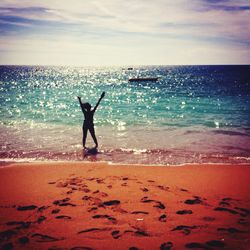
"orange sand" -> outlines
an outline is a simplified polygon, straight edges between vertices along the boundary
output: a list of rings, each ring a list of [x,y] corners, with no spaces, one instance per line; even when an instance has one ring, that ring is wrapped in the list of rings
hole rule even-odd
[[[57,249],[134,249],[250,249],[250,194],[250,165],[233,166],[219,165],[205,165],[173,167],[147,166],[128,166],[110,165],[103,163],[26,163],[22,164],[13,164],[0,169],[0,243],[1,249]]]

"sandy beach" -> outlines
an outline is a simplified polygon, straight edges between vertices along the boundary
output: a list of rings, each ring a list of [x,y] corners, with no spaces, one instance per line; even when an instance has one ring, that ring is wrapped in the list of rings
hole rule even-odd
[[[250,165],[194,165],[174,167],[155,166],[111,165],[104,163],[55,163],[25,163],[11,164],[0,168],[0,235],[1,249],[96,249],[223,249],[249,249],[250,229],[249,210],[250,200]]]

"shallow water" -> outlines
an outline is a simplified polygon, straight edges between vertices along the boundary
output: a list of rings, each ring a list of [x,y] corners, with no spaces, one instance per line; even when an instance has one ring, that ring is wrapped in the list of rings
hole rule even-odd
[[[83,101],[88,101],[94,106],[103,90],[106,94],[95,115],[95,122],[96,132],[100,146],[99,154],[87,158],[87,160],[102,160],[123,163],[168,164],[180,164],[192,162],[205,163],[209,162],[240,163],[250,162],[250,107],[249,103],[250,87],[250,66],[179,66],[137,67],[132,70],[120,67],[106,68],[48,67],[0,66],[0,100],[1,104],[0,139],[1,150],[0,155],[2,160],[22,159],[37,160],[45,159],[62,160],[79,160],[86,159],[83,154],[81,143],[81,129],[83,117],[76,96],[81,96]],[[159,80],[155,82],[129,82],[128,78],[139,76],[158,76]],[[88,135],[88,145],[93,146],[92,141]]]

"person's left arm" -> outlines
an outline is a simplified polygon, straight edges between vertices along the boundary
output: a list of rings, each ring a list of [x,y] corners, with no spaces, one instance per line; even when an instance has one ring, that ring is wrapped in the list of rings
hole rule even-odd
[[[96,105],[93,110],[95,112],[101,101],[104,97],[105,96],[105,92],[104,91],[101,95],[101,96],[98,101]]]

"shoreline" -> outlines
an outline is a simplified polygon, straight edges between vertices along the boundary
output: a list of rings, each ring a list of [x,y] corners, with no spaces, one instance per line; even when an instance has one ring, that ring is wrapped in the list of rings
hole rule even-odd
[[[52,162],[34,163],[16,163],[0,169],[0,246],[21,249],[73,249],[77,247],[81,249],[134,249],[186,249],[190,249],[197,245],[202,249],[248,249],[250,234],[250,164],[240,165],[210,164],[186,165],[177,167],[151,166],[139,165],[141,166],[112,164],[100,162]]]
[[[41,159],[43,160],[38,159],[22,158],[18,159],[8,158],[0,158],[0,168],[15,164],[58,164],[62,163],[67,164],[87,164],[98,163],[110,165],[129,166],[137,166],[154,167],[152,166],[161,167],[172,167],[193,166],[201,166],[208,165],[208,166],[212,165],[221,166],[219,165],[226,166],[232,166],[236,165],[241,166],[250,166],[250,162],[247,162],[249,157],[242,157],[247,160],[246,162],[218,162],[193,162],[175,163],[177,164],[169,163],[137,163],[115,162],[108,160],[103,160],[101,159],[99,160],[95,158],[95,155],[89,155],[89,160],[86,159],[82,160],[68,160],[62,159],[58,160],[52,159]]]

